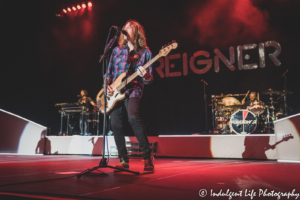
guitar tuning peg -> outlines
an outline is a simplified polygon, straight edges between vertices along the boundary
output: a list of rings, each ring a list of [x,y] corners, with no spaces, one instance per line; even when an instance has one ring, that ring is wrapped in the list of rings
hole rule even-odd
[[[172,43],[176,43],[176,40],[172,40]]]
[[[168,45],[166,44],[162,47],[164,48]]]
[[[172,44],[171,41],[169,44],[168,42],[168,46]]]

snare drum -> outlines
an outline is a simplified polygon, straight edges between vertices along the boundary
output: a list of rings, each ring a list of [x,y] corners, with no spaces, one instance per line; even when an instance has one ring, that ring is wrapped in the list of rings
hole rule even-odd
[[[229,123],[228,125],[229,121],[229,119],[222,117],[217,117],[217,125],[216,129],[220,130],[221,129],[226,129],[227,126],[228,128]],[[224,123],[224,128],[223,126]]]
[[[255,100],[255,101],[250,103],[250,108],[249,110],[253,113],[257,115],[262,114],[264,112],[265,108],[264,103],[261,101],[259,101]]]

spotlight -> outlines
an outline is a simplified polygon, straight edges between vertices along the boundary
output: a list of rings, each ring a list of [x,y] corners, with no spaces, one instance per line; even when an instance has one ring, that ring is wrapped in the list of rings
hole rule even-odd
[[[76,7],[72,6],[74,7],[72,7],[73,11],[76,11]]]
[[[82,6],[82,8],[86,8],[86,4],[83,3]]]
[[[62,12],[67,13],[67,10],[65,9],[62,10],[64,11]]]
[[[90,2],[88,2],[88,6],[91,7],[92,5],[92,3]]]
[[[70,7],[67,8],[67,9],[70,13],[72,11]]]
[[[77,9],[79,9],[80,11],[81,7],[80,5],[79,5],[77,5]]]

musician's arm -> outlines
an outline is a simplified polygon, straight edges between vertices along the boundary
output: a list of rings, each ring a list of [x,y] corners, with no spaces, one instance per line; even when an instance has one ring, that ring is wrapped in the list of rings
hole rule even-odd
[[[105,82],[105,78],[107,75],[107,83],[109,86],[112,79],[113,68],[114,62],[114,58],[115,52],[116,50],[114,49],[110,58],[110,60],[108,66],[107,72],[104,76],[103,81],[103,86]]]
[[[244,106],[245,102],[245,100],[244,98],[241,102],[241,104],[243,104]]]
[[[90,104],[93,106],[97,106],[96,105],[93,100],[89,97]]]
[[[152,69],[152,65],[150,65],[146,70],[147,72],[143,78],[144,85],[145,84],[150,84],[153,80]],[[152,58],[152,54],[150,50],[146,50],[145,56],[145,60],[144,64],[148,63]]]
[[[97,111],[99,109],[97,105],[98,104],[95,104],[93,100],[89,97],[89,101],[92,106],[94,106],[94,107]]]

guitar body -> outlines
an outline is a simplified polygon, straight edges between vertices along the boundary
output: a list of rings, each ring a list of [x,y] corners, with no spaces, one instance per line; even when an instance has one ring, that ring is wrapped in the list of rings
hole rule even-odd
[[[121,84],[123,79],[126,77],[126,73],[124,72],[115,80],[116,81],[109,86],[114,89],[114,93],[112,97],[107,97],[106,108],[107,108],[106,113],[109,114],[116,105],[118,101],[125,99],[126,95],[123,93],[119,92],[116,88],[119,84]],[[104,113],[104,88],[102,88],[98,94],[97,93],[96,100],[97,106],[98,106],[101,113]]]

